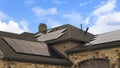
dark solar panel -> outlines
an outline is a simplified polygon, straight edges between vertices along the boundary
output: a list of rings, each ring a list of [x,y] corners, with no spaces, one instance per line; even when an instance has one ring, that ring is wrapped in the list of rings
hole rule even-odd
[[[48,32],[46,33],[49,33],[54,29],[50,29],[46,31]]]
[[[50,56],[50,55],[47,45],[43,43],[32,42],[28,41],[15,39],[11,38],[3,37],[4,40],[17,52],[20,53],[32,54],[39,55]]]
[[[37,37],[43,35],[43,33],[39,33],[34,36]]]
[[[37,37],[43,35],[43,33],[39,33],[34,36]],[[46,33],[50,33],[53,29],[50,29],[46,31],[48,32]]]
[[[120,30],[116,30],[118,31],[114,31],[100,34],[96,35],[93,41],[90,41],[90,42],[86,44],[86,46],[91,45],[99,44],[104,43],[116,41],[120,40]]]
[[[65,33],[63,32],[67,29],[62,29],[57,31],[56,31],[45,34],[42,35],[38,37],[37,38],[38,41],[47,41],[55,39],[57,39]]]

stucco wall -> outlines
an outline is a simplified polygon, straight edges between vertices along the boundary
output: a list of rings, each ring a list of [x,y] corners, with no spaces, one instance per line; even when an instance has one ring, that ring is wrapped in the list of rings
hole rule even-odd
[[[10,66],[10,68],[68,68],[70,67],[65,66],[53,65],[43,64],[39,64],[35,63],[37,64],[33,63],[29,63],[21,62],[10,61],[0,60],[0,68],[9,68],[8,66]]]
[[[120,48],[112,48],[110,49],[105,49],[92,51],[86,52],[80,52],[72,54],[69,56],[71,61],[74,63],[73,68],[76,64],[77,66],[79,62],[90,59],[95,58],[108,58],[110,62],[110,67],[113,68],[118,68],[119,62],[118,64],[118,60],[120,57]]]

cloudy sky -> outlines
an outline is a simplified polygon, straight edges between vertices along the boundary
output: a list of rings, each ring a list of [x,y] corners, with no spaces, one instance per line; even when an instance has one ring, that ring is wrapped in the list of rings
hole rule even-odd
[[[83,24],[83,28],[86,29],[86,27],[90,27],[89,32],[96,34],[112,31],[116,30],[120,30],[120,0],[0,0],[0,30],[3,31],[11,32],[16,33],[29,32],[34,33],[38,31],[38,25],[41,23],[46,23],[48,27],[49,28],[50,28],[66,24],[70,24],[80,28],[80,24]]]

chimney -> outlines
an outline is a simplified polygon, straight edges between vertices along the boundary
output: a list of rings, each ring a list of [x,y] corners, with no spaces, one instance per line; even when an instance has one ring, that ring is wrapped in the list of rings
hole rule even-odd
[[[39,32],[45,34],[47,31],[47,25],[43,23],[40,23],[39,28]]]

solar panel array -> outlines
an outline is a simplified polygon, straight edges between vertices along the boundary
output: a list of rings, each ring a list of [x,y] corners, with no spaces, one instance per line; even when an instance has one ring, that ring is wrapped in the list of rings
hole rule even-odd
[[[21,53],[30,54],[37,55],[50,56],[50,55],[47,45],[43,43],[34,42],[22,40],[15,39],[11,38],[3,37],[4,40],[14,49],[17,53]]]
[[[38,37],[37,38],[38,41],[47,41],[57,39],[64,34],[64,32],[66,29],[67,28],[63,29],[52,32],[45,34],[42,35]]]
[[[43,33],[39,33],[34,36],[37,37],[43,35]]]
[[[50,29],[46,31],[48,32],[46,33],[49,33],[54,29]]]
[[[86,44],[87,45],[91,45],[105,43],[115,41],[116,41],[120,40],[120,30],[117,31],[109,32],[101,34],[96,35],[95,39],[92,41]]]
[[[43,33],[39,33],[34,36],[37,37],[43,35]],[[53,29],[50,29],[46,31],[48,32],[46,33],[50,33]]]

